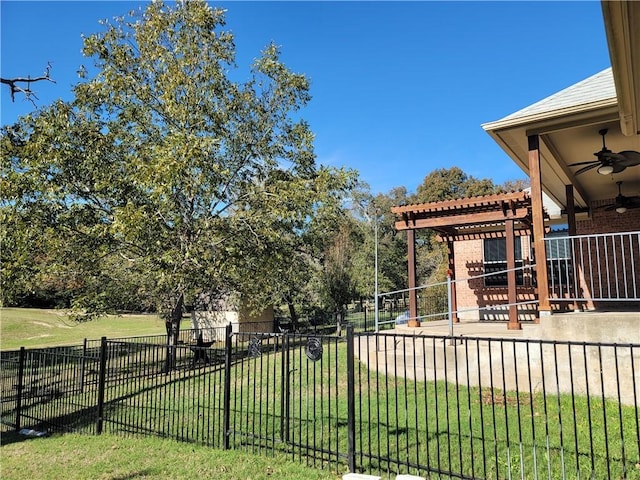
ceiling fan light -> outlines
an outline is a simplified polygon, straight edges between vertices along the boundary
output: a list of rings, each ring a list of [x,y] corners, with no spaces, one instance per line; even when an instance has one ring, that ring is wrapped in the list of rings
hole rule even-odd
[[[617,213],[622,214],[626,212],[627,210],[627,208],[623,206],[620,206],[615,209]]]
[[[613,166],[609,165],[601,165],[597,170],[598,173],[602,175],[608,175],[612,173],[613,173],[614,169]]]

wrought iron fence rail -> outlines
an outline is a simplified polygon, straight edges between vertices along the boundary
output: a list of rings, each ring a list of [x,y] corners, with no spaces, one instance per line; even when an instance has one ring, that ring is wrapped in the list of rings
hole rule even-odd
[[[17,355],[4,355],[0,373],[3,401],[0,405],[3,428],[28,428],[49,430],[161,436],[223,448],[285,452],[294,459],[335,469],[391,475],[405,473],[442,478],[632,478],[640,461],[640,345],[427,335],[356,334],[348,327],[346,337],[293,334],[234,333],[227,326],[217,362],[205,362],[202,353],[212,354],[210,348],[102,339],[97,362],[91,353],[91,369],[85,357],[59,352],[20,349]],[[85,369],[83,383],[79,381],[82,364]]]

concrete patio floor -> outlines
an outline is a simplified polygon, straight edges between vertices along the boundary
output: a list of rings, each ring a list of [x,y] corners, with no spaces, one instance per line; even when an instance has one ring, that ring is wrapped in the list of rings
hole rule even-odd
[[[540,323],[522,322],[522,330],[508,330],[507,322],[462,320],[458,323],[453,324],[453,336],[470,337],[516,339],[562,340],[566,341],[635,344],[640,344],[640,311],[598,310],[596,311],[559,313],[540,318]],[[412,335],[427,335],[444,336],[449,335],[449,323],[445,320],[425,322],[419,327],[410,327],[406,325],[398,325],[394,329],[381,331],[381,333]]]
[[[454,324],[453,332],[458,341],[448,341],[449,326],[447,321],[428,322],[419,327],[400,325],[391,330],[382,330],[379,335],[359,335],[355,354],[370,368],[386,374],[426,381],[443,380],[469,386],[482,386],[495,385],[505,390],[517,390],[528,386],[535,392],[548,392],[606,396],[623,404],[640,405],[640,391],[636,386],[640,380],[640,316],[638,312],[600,311],[556,314],[542,318],[539,324],[523,323],[522,330],[508,330],[506,322],[494,322],[464,321]]]
[[[495,321],[487,322],[465,320],[458,323],[453,323],[453,336],[476,337],[503,338],[533,338],[524,335],[525,330],[535,330],[539,325],[530,323],[523,324],[522,330],[507,330],[507,322],[499,322]],[[445,320],[437,320],[439,321],[422,322],[421,327],[410,327],[407,325],[399,325],[391,330],[385,330],[380,333],[410,334],[413,335],[437,335],[435,336],[449,335],[449,322]]]

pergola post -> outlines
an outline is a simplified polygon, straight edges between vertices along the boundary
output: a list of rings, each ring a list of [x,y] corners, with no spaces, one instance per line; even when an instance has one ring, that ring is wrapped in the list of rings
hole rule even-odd
[[[408,277],[409,299],[409,318],[410,316],[409,325],[412,326],[419,326],[419,322],[417,319],[417,300],[416,277],[416,265],[415,242],[415,230],[410,228],[407,232],[408,254]]]
[[[516,266],[515,257],[515,240],[514,223],[513,219],[507,219],[505,223],[506,249],[507,263],[507,278],[509,313],[509,317],[508,330],[521,330],[521,325],[518,318],[517,297],[516,274],[515,270]]]
[[[515,231],[525,229],[529,231],[532,220],[532,204],[530,195],[526,192],[520,191],[426,203],[392,207],[392,212],[399,216],[394,227],[399,231],[407,231],[408,251],[408,274],[410,324],[416,326],[418,311],[416,280],[415,230],[429,228],[438,233],[438,241],[447,241],[448,255],[448,266],[453,280],[456,275],[456,265],[454,251],[455,241],[503,237],[502,225],[510,220],[511,238],[511,267],[515,269]],[[458,311],[457,288],[451,288],[451,311]],[[510,303],[517,304],[517,296],[515,275],[513,273]],[[517,326],[517,307],[511,314],[511,321]],[[459,322],[459,316],[455,313],[450,320]],[[502,297],[494,305],[500,303],[505,304]],[[460,264],[457,268],[466,268]],[[455,287],[455,281],[450,286]]]
[[[542,187],[540,158],[539,135],[530,135],[528,138],[528,149],[529,171],[531,187],[532,224],[533,228],[533,246],[535,258],[538,300],[538,317],[535,322],[539,322],[540,315],[544,316],[549,315],[551,311],[549,299],[549,293],[548,276],[546,248],[544,238],[544,214],[542,196]]]
[[[451,297],[452,319],[454,323],[459,323],[459,318],[457,314],[457,300],[456,293],[455,270],[454,241],[452,239],[447,239],[448,267],[449,275],[451,279]]]

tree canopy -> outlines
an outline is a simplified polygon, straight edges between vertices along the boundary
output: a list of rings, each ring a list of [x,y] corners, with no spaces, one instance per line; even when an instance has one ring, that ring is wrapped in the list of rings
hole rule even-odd
[[[170,339],[176,340],[185,305],[234,293],[256,309],[268,305],[287,305],[294,324],[300,307],[319,306],[341,318],[347,303],[374,295],[374,249],[378,246],[380,292],[406,288],[406,237],[396,234],[391,206],[486,194],[523,184],[519,180],[498,187],[490,179],[477,179],[458,168],[438,169],[428,174],[414,195],[401,186],[385,194],[372,195],[367,185],[359,183],[355,172],[316,165],[312,129],[303,119],[302,110],[311,98],[308,78],[285,67],[278,46],[267,45],[246,74],[236,65],[234,37],[226,27],[224,12],[203,2],[190,1],[167,4],[152,1],[145,9],[105,23],[102,31],[84,38],[84,55],[95,63],[93,68],[83,69],[72,100],[54,102],[1,129],[0,142],[3,158],[0,174],[0,255],[3,304],[45,298],[62,305],[70,304],[87,317],[109,310],[126,308],[157,311],[164,317]],[[435,281],[442,272],[446,257],[430,232],[421,232],[417,250],[419,282]]]
[[[495,185],[491,179],[478,179],[465,173],[458,167],[453,167],[449,169],[442,168],[434,170],[427,175],[417,189],[414,199],[414,203],[424,203],[490,194],[498,191],[499,187]]]
[[[18,124],[3,129],[2,203],[3,241],[26,244],[25,224],[32,233],[28,238],[42,243],[41,263],[27,262],[19,250],[3,253],[3,284],[24,280],[28,269],[56,271],[59,278],[75,278],[75,302],[93,312],[105,306],[97,302],[99,287],[106,284],[139,289],[136,293],[152,300],[167,322],[168,331],[176,337],[185,302],[195,302],[199,294],[233,291],[241,293],[274,292],[273,275],[265,275],[265,268],[289,270],[292,252],[315,211],[350,188],[354,176],[347,171],[316,167],[312,131],[298,112],[311,99],[306,76],[292,72],[281,62],[279,48],[268,44],[252,66],[248,80],[238,83],[233,35],[225,29],[224,12],[203,2],[151,3],[143,10],[104,24],[104,31],[84,38],[84,56],[94,59],[97,74],[76,84],[72,102],[59,101],[19,120]]]

